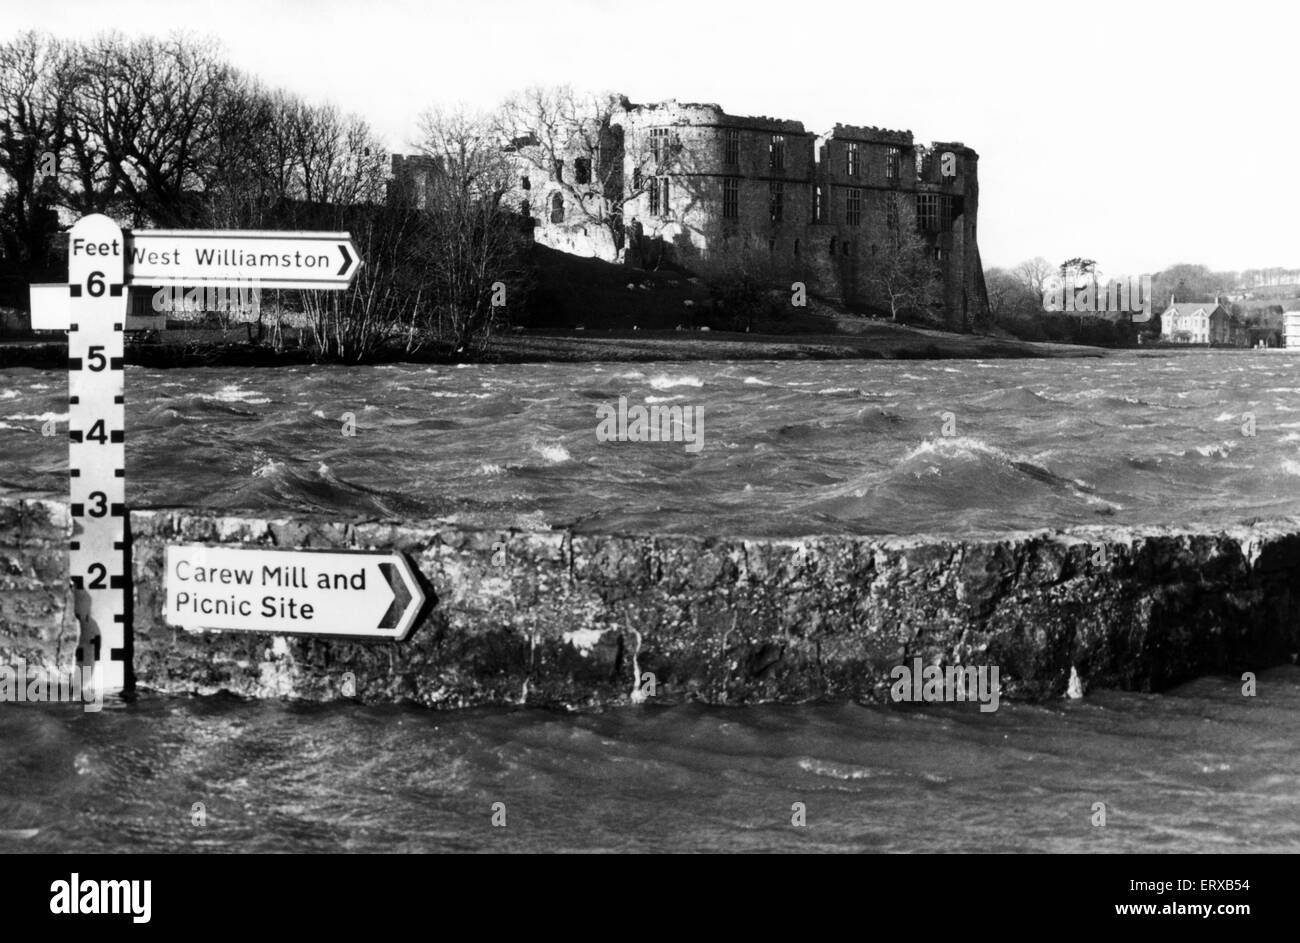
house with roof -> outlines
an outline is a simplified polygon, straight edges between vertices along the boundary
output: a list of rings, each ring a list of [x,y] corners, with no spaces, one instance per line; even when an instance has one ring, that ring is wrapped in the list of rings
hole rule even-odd
[[[1177,303],[1173,301],[1161,315],[1161,335],[1164,342],[1191,344],[1242,345],[1248,340],[1247,334],[1219,302],[1189,302]]]

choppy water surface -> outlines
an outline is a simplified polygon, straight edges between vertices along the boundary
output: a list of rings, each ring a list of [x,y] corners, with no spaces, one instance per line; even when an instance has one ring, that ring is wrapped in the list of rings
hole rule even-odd
[[[437,712],[404,709],[245,703],[228,699],[150,700],[92,715],[71,706],[0,706],[0,851],[75,850],[472,850],[1221,851],[1300,851],[1300,757],[1295,748],[1295,719],[1300,713],[1300,668],[1284,667],[1261,673],[1257,698],[1242,697],[1239,681],[1209,677],[1160,696],[1102,692],[1083,701],[1039,706],[1006,703],[989,715],[969,704],[896,710],[855,706],[630,708],[572,715],[533,710]],[[790,825],[794,802],[806,804],[807,827]],[[1091,825],[1094,802],[1107,804],[1106,827]],[[492,806],[505,803],[506,826],[491,827]],[[190,824],[195,802],[206,806],[207,825]]]
[[[1062,361],[882,361],[629,365],[394,366],[355,368],[128,370],[128,500],[135,506],[201,506],[281,512],[315,510],[370,517],[447,517],[488,526],[576,526],[581,529],[755,534],[964,532],[1110,522],[1217,525],[1300,513],[1300,358],[1274,353],[1189,353]],[[11,370],[0,374],[0,490],[61,495],[66,487],[66,438],[40,436],[42,423],[52,418],[67,428],[66,381],[58,372]],[[703,411],[703,450],[691,455],[682,443],[598,442],[596,409],[624,395],[631,405],[693,406]],[[356,436],[343,435],[345,412],[355,417]],[[1246,413],[1253,413],[1256,436],[1243,433]]]
[[[454,712],[154,698],[89,715],[71,706],[0,705],[0,850],[637,850],[1300,851],[1300,668],[1282,667],[1260,674],[1259,697],[1242,697],[1239,680],[1208,677],[1161,696],[1098,692],[1081,702],[1034,706],[1006,702],[990,715],[970,705],[883,710],[852,705],[634,708],[579,714],[503,710]],[[346,517],[444,518],[500,526],[761,534],[949,532],[1113,522],[1215,526],[1300,513],[1300,357],[1192,352],[1089,361],[889,362],[334,368],[128,371],[128,500],[135,506],[198,506],[283,513],[318,510]],[[40,435],[48,419],[67,429],[66,382],[60,373],[13,369],[0,374],[0,493],[62,495],[66,486],[66,437]],[[596,407],[623,396],[633,404],[701,407],[705,448],[693,455],[679,443],[598,443]],[[790,826],[792,803],[806,803],[808,828]],[[506,803],[507,827],[490,826],[494,802]],[[1093,803],[1106,802],[1108,825],[1092,827]],[[208,825],[190,825],[193,803],[206,804]],[[343,413],[354,413],[357,436],[343,436]],[[1256,436],[1243,434],[1244,414],[1253,413]]]

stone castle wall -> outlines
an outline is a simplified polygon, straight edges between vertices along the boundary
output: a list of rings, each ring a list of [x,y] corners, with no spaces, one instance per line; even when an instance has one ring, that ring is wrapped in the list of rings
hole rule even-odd
[[[938,143],[927,149],[917,146],[910,132],[845,125],[820,138],[797,121],[729,115],[716,105],[667,102],[653,105],[631,105],[614,117],[623,164],[621,184],[632,185],[640,172],[666,178],[669,196],[655,212],[648,192],[633,197],[624,205],[625,249],[593,232],[597,228],[571,205],[573,195],[531,171],[530,192],[514,194],[536,220],[536,238],[547,245],[612,261],[644,262],[666,255],[682,266],[702,271],[757,263],[773,281],[804,280],[813,292],[842,302],[879,305],[867,284],[873,257],[890,234],[889,203],[900,195],[914,207],[922,195],[948,201],[955,211],[952,223],[927,236],[938,255],[949,327],[966,329],[987,311],[977,250],[978,154],[959,143]],[[646,158],[654,130],[666,130],[672,151],[657,165]],[[784,166],[774,168],[769,157],[773,134],[784,137]],[[733,217],[726,212],[724,189],[730,179],[737,189]],[[772,219],[773,185],[781,186],[781,219]],[[550,212],[557,194],[565,206],[563,222],[553,222]],[[852,193],[861,202],[857,222],[849,218]],[[942,154],[952,154],[953,175],[944,175]],[[848,154],[851,147],[857,152],[851,169]]]

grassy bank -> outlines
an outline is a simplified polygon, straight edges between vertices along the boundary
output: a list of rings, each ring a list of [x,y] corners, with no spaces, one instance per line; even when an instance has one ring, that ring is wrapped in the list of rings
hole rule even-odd
[[[545,330],[515,331],[496,337],[485,351],[458,353],[442,347],[428,347],[409,353],[402,349],[391,349],[371,362],[451,363],[456,362],[534,363],[547,362],[634,362],[723,360],[959,359],[1101,357],[1107,352],[1095,348],[948,333],[855,318],[847,325],[828,322],[826,333],[774,334],[687,330]],[[162,333],[157,343],[127,343],[127,363],[155,367],[217,366],[286,366],[315,362],[312,351],[295,345],[282,350],[248,342],[243,327],[229,331],[187,329]],[[66,366],[66,343],[58,339],[0,341],[0,367],[36,367],[60,369]]]

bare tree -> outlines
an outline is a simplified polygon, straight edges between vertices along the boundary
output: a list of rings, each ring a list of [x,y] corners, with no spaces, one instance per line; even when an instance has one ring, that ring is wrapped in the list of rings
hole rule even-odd
[[[123,204],[138,222],[147,220],[167,226],[191,223],[200,212],[206,172],[213,165],[220,135],[221,102],[226,101],[235,72],[210,49],[211,43],[176,35],[166,39],[144,38],[129,40],[118,34],[105,34],[80,49],[74,69],[75,88],[67,131],[67,150],[71,164],[63,193],[66,204],[82,213],[103,212]]]
[[[29,31],[0,46],[0,172],[10,180],[0,212],[0,227],[4,232],[5,254],[23,264],[43,268],[49,250],[48,239],[57,225],[52,208],[57,196],[58,159],[64,145],[64,131],[70,86],[68,75],[70,47],[44,34]]]
[[[493,127],[501,143],[512,151],[529,167],[554,180],[583,219],[608,230],[616,249],[623,246],[624,205],[655,184],[655,175],[673,160],[671,147],[653,148],[645,141],[627,141],[621,118],[628,101],[619,95],[576,93],[569,85],[551,88],[533,87],[502,104]],[[630,172],[624,161],[630,161]]]
[[[328,359],[355,362],[367,361],[401,336],[415,337],[421,312],[420,288],[416,274],[424,230],[420,220],[400,206],[367,206],[354,209],[347,224],[364,264],[347,291],[305,291],[301,299],[316,352]],[[408,340],[408,350],[417,345]]]
[[[521,259],[528,241],[520,218],[507,208],[502,198],[512,189],[514,169],[488,116],[466,112],[431,110],[422,117],[419,148],[431,166],[423,187],[424,211],[432,217],[427,245],[425,270],[432,324],[438,335],[458,351],[486,343],[510,308],[517,308],[526,284]]]
[[[941,300],[942,284],[931,248],[917,228],[916,214],[911,202],[901,194],[890,194],[888,207],[890,224],[888,235],[871,258],[869,272],[866,280],[869,291],[886,304],[895,322],[904,310],[923,309]]]
[[[1054,266],[1044,258],[1040,256],[1020,263],[1011,271],[1028,289],[1041,298],[1043,292],[1044,280],[1056,270],[1056,266]]]

